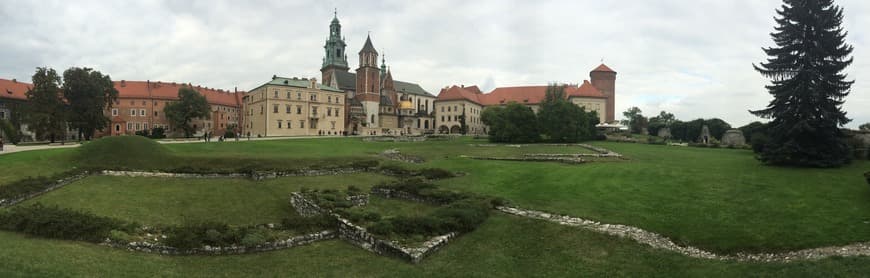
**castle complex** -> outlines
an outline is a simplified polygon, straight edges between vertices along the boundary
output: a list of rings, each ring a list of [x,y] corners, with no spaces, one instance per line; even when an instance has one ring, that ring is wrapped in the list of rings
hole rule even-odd
[[[96,135],[128,135],[158,127],[164,128],[170,136],[179,134],[179,129],[172,126],[162,113],[166,103],[178,100],[177,91],[182,87],[192,88],[205,96],[212,109],[210,119],[198,119],[193,122],[197,137],[207,133],[217,136],[229,133],[261,137],[284,136],[361,135],[409,135],[435,133],[450,134],[486,134],[488,130],[479,117],[486,107],[505,105],[513,101],[527,106],[536,112],[545,96],[546,86],[499,87],[488,93],[482,92],[478,86],[449,86],[441,90],[437,97],[431,94],[415,83],[394,80],[391,68],[386,65],[386,60],[375,47],[369,34],[358,53],[358,65],[352,73],[348,61],[347,44],[336,14],[329,25],[329,35],[325,42],[319,83],[316,78],[293,78],[274,76],[267,82],[247,92],[215,89],[181,83],[154,81],[119,81],[114,83],[120,98],[104,112],[111,122],[110,127]],[[614,122],[616,72],[602,63],[590,72],[588,81],[565,87],[565,96],[567,100],[590,111],[597,111],[601,122]],[[25,93],[32,85],[14,80],[0,79],[0,119],[11,120],[29,139],[35,137],[20,120],[21,107],[27,105]]]

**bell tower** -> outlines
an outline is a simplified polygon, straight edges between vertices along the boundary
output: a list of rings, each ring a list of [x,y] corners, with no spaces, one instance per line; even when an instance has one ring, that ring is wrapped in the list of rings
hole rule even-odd
[[[346,44],[344,39],[341,35],[341,26],[337,16],[337,9],[336,11],[330,25],[330,34],[324,46],[325,54],[324,56],[321,70],[322,74],[322,84],[330,84],[334,71],[349,71],[346,52]]]
[[[362,103],[366,115],[366,119],[370,127],[379,127],[379,121],[380,95],[381,90],[380,77],[380,70],[378,67],[378,53],[374,47],[369,36],[368,36],[362,49],[359,53],[359,67],[356,71],[356,89],[355,98]]]

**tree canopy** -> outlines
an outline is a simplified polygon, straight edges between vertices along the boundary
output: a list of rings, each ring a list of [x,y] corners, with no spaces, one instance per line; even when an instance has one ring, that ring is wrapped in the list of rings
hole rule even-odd
[[[842,26],[843,8],[833,4],[833,0],[802,1],[786,0],[777,13],[775,30],[771,35],[776,46],[763,49],[768,57],[766,61],[754,66],[756,70],[772,82],[766,88],[773,98],[764,110],[749,111],[755,115],[772,120],[768,127],[769,140],[758,157],[764,162],[771,164],[822,167],[835,167],[850,162],[850,151],[840,127],[850,121],[841,107],[854,81],[849,81],[843,71],[854,61],[850,56],[854,48],[845,42],[846,32]]]
[[[594,111],[586,112],[585,109],[574,104],[565,99],[564,92],[564,86],[553,84],[548,87],[545,95],[545,99],[542,103],[538,115],[538,120],[541,134],[545,137],[547,141],[561,143],[574,143],[580,141],[593,139],[597,133],[595,126],[599,123],[598,115]]]
[[[38,138],[47,139],[54,143],[57,138],[63,138],[65,132],[67,116],[67,112],[61,92],[61,78],[54,69],[44,67],[40,67],[32,77],[33,87],[26,92],[28,103],[25,123],[27,122],[30,130],[35,132]]]
[[[481,121],[490,127],[489,140],[493,142],[518,143],[530,143],[540,141],[540,135],[536,116],[532,109],[524,105],[512,102],[504,107],[499,106],[489,107],[484,110],[481,115]]]
[[[647,118],[642,115],[642,111],[637,107],[632,107],[623,112],[623,115],[625,119],[621,121],[622,124],[628,127],[631,133],[642,133],[643,129],[648,127],[649,121]]]
[[[197,118],[206,119],[210,118],[211,109],[205,97],[198,92],[189,87],[184,86],[178,90],[179,101],[174,102],[167,104],[164,108],[164,114],[174,127],[182,129],[186,138],[191,136],[197,131],[193,129],[192,121]]]
[[[110,77],[92,69],[88,68],[84,68],[72,67],[63,72],[63,94],[68,103],[70,111],[69,120],[70,127],[77,129],[79,134],[79,138],[84,138],[90,140],[93,136],[96,130],[101,130],[107,127],[110,120],[105,114],[106,108],[111,106],[118,96],[118,92],[115,88]]]

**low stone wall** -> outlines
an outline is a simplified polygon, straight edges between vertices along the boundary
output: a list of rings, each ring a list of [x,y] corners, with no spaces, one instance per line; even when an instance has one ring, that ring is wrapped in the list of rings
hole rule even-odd
[[[398,149],[389,149],[384,151],[379,155],[387,159],[417,164],[424,163],[425,161],[424,159],[416,156],[401,154]]]
[[[371,136],[367,137],[363,137],[363,141],[368,142],[422,142],[427,140],[427,137],[423,136]]]
[[[394,242],[379,239],[365,230],[365,228],[358,226],[345,219],[338,217],[339,225],[339,238],[368,251],[381,255],[396,257],[403,260],[416,264],[448,243],[453,238],[458,234],[451,233],[433,238],[424,243],[421,247],[415,248],[404,247]]]
[[[0,207],[5,207],[14,205],[27,200],[41,195],[62,187],[82,179],[88,176],[88,172],[79,174],[64,178],[56,181],[42,190],[28,194],[27,195],[12,199],[0,199]]]
[[[103,244],[113,247],[126,249],[130,251],[134,251],[167,255],[220,255],[241,254],[270,251],[290,248],[298,246],[305,245],[322,240],[335,239],[337,235],[336,231],[328,230],[305,235],[292,237],[287,239],[251,247],[241,246],[215,247],[206,246],[202,248],[191,249],[187,250],[180,250],[176,248],[145,242],[133,242],[126,244],[113,243],[109,240]]]
[[[373,187],[371,190],[371,194],[377,196],[385,198],[401,199],[414,202],[423,203],[434,205],[442,205],[442,203],[436,199],[428,198],[420,196],[406,192],[382,187]]]
[[[562,158],[566,157],[573,158],[585,157],[600,158],[622,158],[621,154],[611,153],[577,153],[573,154],[524,154],[523,157],[543,157]]]
[[[307,199],[300,193],[296,192],[292,192],[290,196],[290,202],[291,206],[295,209],[298,214],[304,217],[311,217],[323,214],[329,214],[330,212],[320,207],[312,201]]]
[[[354,206],[366,206],[369,202],[369,194],[362,194],[360,195],[351,195],[346,198],[346,200],[351,202]]]
[[[179,173],[152,171],[125,171],[105,170],[98,173],[98,174],[106,176],[137,177],[181,178],[250,178],[257,181],[282,177],[317,176],[344,175],[358,173],[373,170],[366,168],[338,168],[334,169],[303,169],[291,171],[282,171],[278,172],[264,171],[257,171],[249,173],[208,173],[204,174],[196,173]]]
[[[578,157],[573,158],[563,157],[487,157],[465,156],[460,156],[478,160],[486,160],[509,161],[534,162],[557,162],[569,164],[582,164],[588,162]]]
[[[415,264],[420,262],[424,258],[430,255],[445,245],[458,234],[450,233],[445,235],[434,237],[416,248],[405,247],[395,242],[379,239],[369,232],[364,228],[354,224],[340,215],[324,209],[320,207],[312,201],[307,199],[301,193],[293,192],[290,200],[291,204],[300,215],[307,217],[323,214],[327,214],[337,219],[338,223],[337,237],[361,248],[380,255],[391,256],[399,258]],[[385,192],[386,196],[404,196],[409,198],[405,200],[418,201],[422,201],[422,198],[411,198],[409,193],[399,194],[399,191],[385,190],[378,191],[379,192]],[[347,198],[351,199],[364,200],[368,204],[368,195],[355,195]],[[374,188],[372,194],[378,195]]]

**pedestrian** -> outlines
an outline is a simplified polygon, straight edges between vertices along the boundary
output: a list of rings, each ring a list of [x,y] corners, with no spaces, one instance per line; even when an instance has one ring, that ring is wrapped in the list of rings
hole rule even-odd
[[[2,138],[0,138],[0,151],[1,153],[4,149],[4,143]]]

